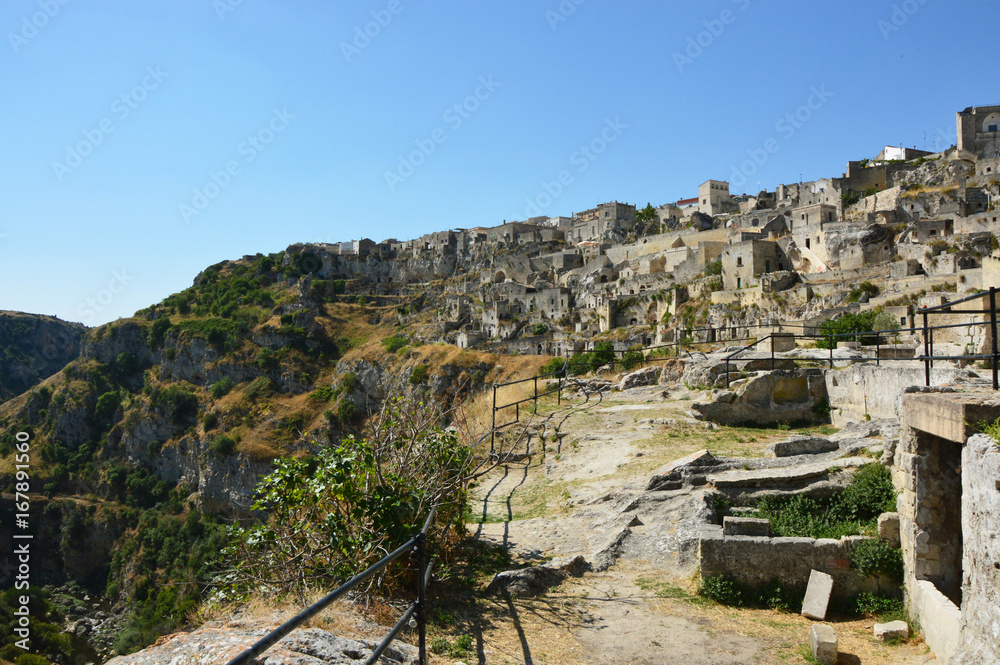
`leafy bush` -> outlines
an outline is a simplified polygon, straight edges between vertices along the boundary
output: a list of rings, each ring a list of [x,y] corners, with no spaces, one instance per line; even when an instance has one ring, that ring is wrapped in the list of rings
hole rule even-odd
[[[630,371],[644,362],[645,358],[642,351],[636,348],[627,350],[622,358],[622,368],[626,371]]]
[[[708,578],[703,578],[699,586],[699,594],[708,598],[718,603],[729,606],[742,606],[745,602],[743,592],[741,586],[731,577],[727,575],[716,575]]]
[[[229,377],[224,377],[211,386],[210,392],[213,398],[218,399],[226,395],[235,387],[236,383]]]
[[[722,262],[721,258],[717,258],[708,264],[707,265],[704,272],[705,276],[718,276],[722,275]]]
[[[759,516],[770,520],[772,530],[776,536],[822,538],[837,538],[847,535],[858,535],[865,531],[871,532],[875,530],[878,516],[884,512],[890,512],[895,509],[895,493],[888,469],[880,464],[870,464],[859,469],[850,485],[840,492],[823,499],[816,499],[801,495],[764,497],[757,502],[756,507]]]
[[[885,575],[897,583],[901,584],[903,580],[903,565],[902,550],[893,546],[882,540],[876,539],[868,539],[856,543],[852,548],[849,554],[851,567],[863,576]]]
[[[533,327],[532,332],[532,336],[540,336],[545,334],[548,332],[548,328],[546,324],[542,323],[538,323]]]
[[[826,349],[835,348],[838,341],[845,341],[845,337],[838,338],[837,335],[843,335],[854,333],[872,332],[874,328],[874,322],[883,310],[879,308],[855,314],[847,312],[835,319],[825,321],[819,327],[819,334],[826,336],[834,335],[833,339],[825,337],[817,341],[816,347]],[[875,336],[858,335],[858,340],[863,344],[875,344]]]
[[[217,414],[213,411],[208,411],[204,416],[202,420],[202,426],[206,432],[211,430],[215,428],[218,424],[219,419]]]
[[[416,364],[411,371],[409,378],[409,382],[414,385],[426,382],[429,375],[429,366],[424,364]]]
[[[880,293],[880,288],[876,285],[869,281],[865,281],[850,290],[847,300],[849,302],[857,302],[860,300],[861,296],[867,294],[869,298],[878,296]]]
[[[226,435],[219,435],[211,440],[208,445],[209,451],[218,456],[232,456],[236,451],[237,442],[233,437]]]
[[[596,343],[593,351],[583,353],[574,355],[570,360],[570,373],[574,375],[586,374],[614,361],[615,355],[612,342],[603,341]]]
[[[395,334],[382,340],[382,344],[387,353],[396,353],[396,352],[409,344],[409,340],[405,335]]]
[[[740,583],[729,575],[717,575],[700,580],[698,594],[724,605],[739,607],[762,607],[784,611],[791,611],[795,608],[800,607],[804,596],[804,589],[798,589],[785,586],[775,578],[766,584],[756,587]]]
[[[336,412],[336,416],[341,423],[348,424],[352,423],[358,416],[360,412],[355,402],[346,398],[342,398],[337,402]]]
[[[539,370],[539,374],[542,375],[560,373],[563,371],[566,362],[564,358],[555,357],[546,362]]]
[[[904,614],[904,607],[903,603],[900,599],[888,597],[877,593],[860,592],[853,601],[853,609],[856,613],[869,618],[877,618],[881,619],[887,615],[895,617]]]
[[[197,414],[198,400],[194,394],[176,386],[171,386],[161,390],[154,390],[152,397],[153,405],[164,409],[170,420],[175,426],[183,426],[191,423]]]
[[[172,323],[168,316],[159,316],[150,327],[147,333],[147,343],[153,349],[158,349],[163,345],[167,331],[172,327]]]
[[[469,449],[459,443],[454,433],[440,429],[441,412],[415,401],[391,401],[372,430],[374,439],[345,438],[339,446],[318,447],[316,457],[278,459],[275,470],[259,483],[254,508],[269,516],[265,523],[233,528],[231,544],[223,554],[222,596],[239,597],[251,590],[270,589],[277,592],[290,592],[316,586],[330,586],[353,575],[407,540],[420,526],[432,505],[438,505],[437,527],[442,528],[451,521],[460,522],[467,502],[464,485],[471,458]],[[294,559],[295,576],[287,576],[289,561]],[[390,575],[406,572],[404,566],[389,569]]]

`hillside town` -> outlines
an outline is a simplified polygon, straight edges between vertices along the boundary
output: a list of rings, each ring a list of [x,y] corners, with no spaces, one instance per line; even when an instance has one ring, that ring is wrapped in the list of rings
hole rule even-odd
[[[462,348],[483,347],[500,352],[560,356],[591,348],[595,337],[611,333],[619,347],[750,338],[762,329],[814,331],[822,322],[845,313],[882,308],[902,332],[914,328],[913,309],[942,302],[943,294],[962,294],[1000,283],[1000,254],[996,255],[1000,188],[1000,106],[970,107],[956,114],[957,144],[939,153],[887,145],[876,157],[849,162],[841,176],[788,184],[754,194],[732,192],[729,182],[709,179],[699,186],[698,196],[655,207],[611,201],[571,215],[506,221],[499,226],[446,230],[406,241],[365,239],[309,247],[334,261],[340,255],[343,276],[366,276],[371,294],[389,294],[403,286],[445,280],[447,305],[439,311],[441,339]]]

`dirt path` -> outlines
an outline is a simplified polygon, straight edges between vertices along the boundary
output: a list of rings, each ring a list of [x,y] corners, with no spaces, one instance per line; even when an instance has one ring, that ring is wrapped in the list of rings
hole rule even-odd
[[[703,447],[719,455],[761,456],[768,442],[787,438],[788,430],[711,429],[687,417],[687,394],[664,400],[661,387],[652,387],[613,394],[574,413],[557,428],[540,428],[518,452],[528,453],[522,460],[496,469],[473,489],[476,522],[469,526],[481,541],[506,547],[515,561],[523,563],[581,554],[591,561],[627,533],[627,545],[616,549],[609,569],[570,579],[539,598],[477,600],[472,627],[476,645],[460,658],[437,656],[435,662],[567,665],[657,665],[683,659],[684,665],[807,662],[802,653],[812,623],[797,614],[729,608],[705,601],[694,594],[695,561],[684,520],[704,502],[700,489],[666,492],[653,503],[637,501],[653,469]],[[911,664],[933,662],[920,641],[892,648],[876,643],[871,636],[871,621],[835,621],[841,641],[841,663]],[[551,404],[541,410],[543,416],[556,410]]]

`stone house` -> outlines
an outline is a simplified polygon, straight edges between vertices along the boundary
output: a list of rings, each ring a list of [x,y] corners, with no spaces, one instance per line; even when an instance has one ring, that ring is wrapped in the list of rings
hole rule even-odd
[[[969,107],[956,114],[958,149],[970,152],[980,157],[991,158],[1000,157],[1000,106],[986,106],[984,107]]]
[[[791,262],[776,242],[765,240],[749,240],[730,245],[722,252],[722,273],[724,289],[729,290],[744,288],[757,282],[760,275],[773,272],[792,269]]]

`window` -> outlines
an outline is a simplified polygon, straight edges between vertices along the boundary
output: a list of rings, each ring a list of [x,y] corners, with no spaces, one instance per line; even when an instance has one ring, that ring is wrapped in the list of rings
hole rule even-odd
[[[737,287],[738,289],[741,288],[741,278],[738,277],[737,280]]]
[[[1000,131],[1000,129],[998,129],[998,125],[994,124],[988,126],[987,131],[990,132],[995,132]]]
[[[769,273],[770,271],[771,273],[771,267],[770,260],[765,260],[765,272]]]
[[[737,264],[736,262],[737,267],[742,267],[743,265],[743,261],[742,257],[737,257]]]
[[[807,249],[811,247],[811,243],[809,238],[808,237],[805,241],[806,247]]]
[[[931,229],[929,232],[929,236],[934,236],[937,234],[936,230]]]

